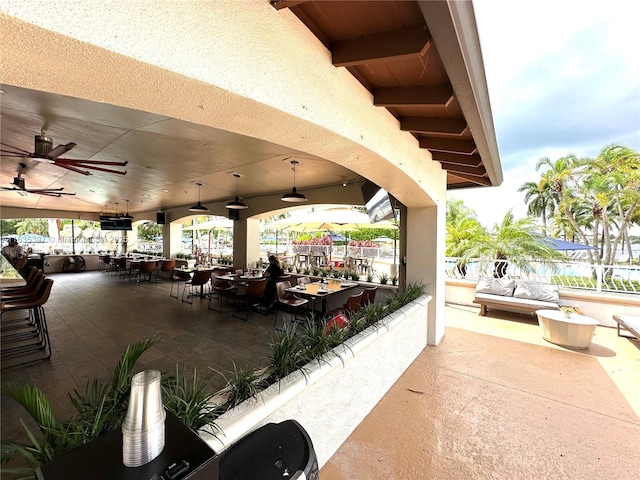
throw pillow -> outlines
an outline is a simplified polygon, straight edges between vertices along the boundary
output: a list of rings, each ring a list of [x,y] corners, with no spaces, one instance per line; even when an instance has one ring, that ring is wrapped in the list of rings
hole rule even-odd
[[[479,279],[476,288],[476,293],[491,294],[503,296],[512,296],[516,285],[514,280],[508,279],[492,278],[484,277]]]
[[[517,284],[513,296],[517,298],[529,299],[557,303],[559,300],[559,290],[558,286],[529,281],[524,281]]]

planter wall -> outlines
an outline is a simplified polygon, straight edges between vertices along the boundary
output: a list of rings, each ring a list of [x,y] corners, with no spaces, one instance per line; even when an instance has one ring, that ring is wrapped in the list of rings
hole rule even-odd
[[[321,467],[328,460],[426,346],[427,334],[427,306],[432,297],[425,295],[385,318],[384,325],[368,329],[334,350],[341,358],[329,353],[321,362],[309,364],[304,374],[298,371],[221,416],[217,423],[223,432],[216,437],[206,434],[201,435],[215,452],[220,452],[256,428],[268,423],[294,418],[306,429],[312,439]]]

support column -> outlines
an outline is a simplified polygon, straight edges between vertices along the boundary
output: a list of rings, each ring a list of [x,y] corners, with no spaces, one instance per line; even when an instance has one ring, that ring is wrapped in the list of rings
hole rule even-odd
[[[182,222],[171,222],[165,224],[163,227],[163,256],[170,258],[175,258],[177,254],[182,252]]]
[[[140,222],[136,222],[138,223],[132,224],[132,230],[123,232],[123,233],[127,234],[123,238],[123,244],[122,253],[126,253],[138,248],[138,226]]]
[[[235,269],[242,269],[246,268],[248,263],[254,263],[260,258],[259,231],[260,220],[248,218],[234,221],[233,256],[233,264]]]
[[[406,280],[422,282],[433,299],[428,305],[427,344],[432,345],[437,345],[444,335],[445,271],[444,265],[445,255],[445,230],[446,208],[444,202],[435,207],[421,208],[408,208],[406,222]]]

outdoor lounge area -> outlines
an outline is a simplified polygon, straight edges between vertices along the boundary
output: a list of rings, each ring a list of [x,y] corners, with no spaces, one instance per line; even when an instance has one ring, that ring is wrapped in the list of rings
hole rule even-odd
[[[640,440],[640,393],[632,380],[640,375],[640,342],[618,336],[615,328],[598,327],[590,348],[578,351],[545,342],[535,321],[514,313],[499,312],[478,322],[478,308],[449,305],[445,308],[446,336],[437,347],[427,347],[321,470],[322,479],[381,478],[632,478],[640,463],[636,446]],[[83,388],[89,379],[108,375],[127,344],[157,333],[163,340],[142,357],[138,368],[175,371],[176,362],[204,373],[213,368],[226,374],[234,365],[259,367],[264,364],[267,340],[273,331],[272,316],[252,315],[247,323],[232,316],[230,311],[220,313],[207,309],[207,300],[196,298],[192,306],[169,296],[170,282],[151,283],[143,287],[96,271],[74,274],[51,274],[56,283],[47,310],[53,354],[51,360],[2,372],[3,380],[31,381],[40,387],[52,401],[55,414],[62,418],[70,413],[67,392]],[[12,400],[2,399],[2,439],[19,434],[21,410]],[[225,382],[218,376],[218,387]]]

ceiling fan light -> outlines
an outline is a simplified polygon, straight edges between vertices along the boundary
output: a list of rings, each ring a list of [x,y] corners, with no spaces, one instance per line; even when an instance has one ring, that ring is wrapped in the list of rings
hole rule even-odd
[[[248,205],[243,202],[239,200],[239,197],[235,197],[235,200],[231,201],[226,204],[226,208],[228,209],[237,210],[247,209]]]
[[[209,209],[205,206],[203,206],[199,201],[197,204],[190,207],[189,206],[189,211],[192,212],[209,212]]]
[[[300,203],[307,202],[308,200],[304,194],[300,193],[297,192],[296,187],[293,187],[292,192],[287,193],[285,194],[281,197],[281,201],[292,203]]]

